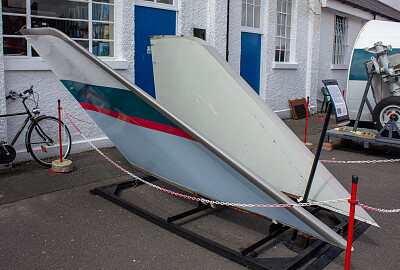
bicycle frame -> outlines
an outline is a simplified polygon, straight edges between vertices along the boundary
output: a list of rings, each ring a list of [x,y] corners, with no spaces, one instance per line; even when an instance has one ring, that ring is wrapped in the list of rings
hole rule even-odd
[[[24,112],[17,113],[7,114],[0,115],[0,119],[2,117],[9,117],[23,115],[28,115],[21,126],[16,134],[12,140],[10,144],[12,146],[14,145],[23,131],[27,125],[30,120],[31,124],[35,121],[36,117],[36,113],[34,116],[31,112],[25,103],[26,99],[24,97],[22,102],[24,107],[26,111]]]

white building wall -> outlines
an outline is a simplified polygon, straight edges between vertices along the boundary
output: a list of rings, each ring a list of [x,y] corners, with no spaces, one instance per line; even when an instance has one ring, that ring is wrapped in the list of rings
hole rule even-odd
[[[6,77],[0,82],[0,88],[3,87],[0,92],[0,113],[3,113],[5,108],[4,95],[11,90],[21,92],[33,85],[35,92],[39,93],[40,97],[39,104],[43,114],[53,115],[57,116],[57,100],[61,98],[61,104],[64,109],[71,114],[85,121],[92,121],[79,104],[50,70],[45,63],[38,58],[31,59],[22,57],[6,57],[3,56],[1,47],[0,63],[0,76]],[[115,59],[106,60],[106,63],[118,70],[118,72],[129,80],[133,81],[134,75],[134,64],[133,60],[134,42],[134,8],[133,1],[129,0],[118,0],[115,6],[115,25],[116,55]],[[78,126],[85,135],[99,146],[111,146],[112,144],[104,134],[94,125],[87,124],[76,121]],[[24,116],[7,117],[7,127],[0,121],[0,139],[11,140],[22,123]],[[73,144],[72,151],[74,153],[92,149],[89,145],[83,141],[81,137],[75,129],[69,124],[70,131],[72,135]],[[28,159],[31,157],[25,152],[24,137],[23,133],[15,145],[17,152],[16,162]],[[11,113],[21,111],[23,107],[19,99],[14,101],[7,101],[6,112]],[[1,72],[3,66],[6,72]],[[7,134],[3,136],[5,129]],[[63,120],[68,124],[67,119]]]
[[[327,79],[336,79],[340,87],[343,91],[347,91],[347,84],[348,70],[354,45],[358,35],[363,26],[368,20],[373,19],[372,15],[366,12],[348,8],[348,6],[334,2],[330,6],[322,9],[321,24],[321,29],[323,29],[320,34],[320,49],[319,74],[317,92],[317,99],[321,101],[324,99],[320,90],[323,85],[322,80]],[[334,35],[334,30],[335,16],[337,15],[348,18],[347,48],[346,49],[345,64],[341,65],[333,65],[332,62]]]
[[[311,1],[302,0],[294,2],[292,14],[291,53],[289,63],[275,63],[275,41],[277,13],[276,1],[269,1],[265,18],[264,35],[263,39],[261,79],[260,96],[265,100],[267,104],[283,118],[291,117],[291,114],[288,101],[298,98],[305,98],[310,94],[310,102],[311,106],[316,106],[313,98],[316,87],[316,77],[319,70],[314,67],[317,66],[319,55],[319,37],[320,22],[319,18],[320,10],[320,6],[319,1]]]
[[[3,53],[3,39],[1,38],[0,41],[0,114],[6,114],[6,99],[5,101],[6,94],[4,82],[4,57],[2,51]],[[6,118],[0,118],[0,140],[8,141],[7,140],[7,123]],[[3,31],[2,20],[0,20],[0,38],[1,36],[2,37]],[[2,11],[2,7],[0,7],[0,12]]]
[[[208,42],[219,52],[221,56],[225,58],[226,48],[227,4],[227,0],[210,0],[206,1],[186,0],[180,0],[178,3],[177,35],[193,36],[193,29],[196,28],[206,29],[206,41]]]
[[[228,59],[230,64],[237,73],[240,74],[240,67],[241,45],[241,19],[242,0],[230,0],[229,15],[229,54]]]
[[[260,97],[282,118],[291,117],[288,100],[310,96],[311,109],[315,111],[317,97],[320,98],[321,79],[336,78],[344,90],[348,72],[342,67],[331,67],[334,30],[334,15],[340,14],[349,18],[349,32],[347,61],[349,61],[354,41],[363,24],[372,18],[372,14],[352,8],[334,0],[323,1],[317,0],[294,0],[292,15],[291,50],[291,59],[289,63],[275,63],[275,42],[277,14],[276,0],[262,1],[261,28],[255,31],[262,35],[261,48]],[[62,105],[67,111],[84,120],[90,121],[89,117],[39,57],[38,59],[2,57],[2,41],[0,41],[0,113],[20,111],[22,105],[17,101],[5,103],[4,96],[10,90],[21,91],[33,85],[35,90],[40,94],[40,106],[45,114],[56,115],[57,99],[62,99]],[[193,28],[206,29],[206,39],[225,59],[226,51],[227,17],[227,0],[176,0],[177,18],[177,35],[193,36]],[[115,0],[115,59],[103,59],[107,63],[130,81],[134,81],[134,0]],[[229,63],[240,74],[241,34],[241,16],[242,0],[230,0],[229,13]],[[83,132],[100,146],[110,145],[109,141],[99,129],[92,125],[77,123]],[[0,139],[10,140],[18,128],[15,119],[0,119]],[[85,151],[90,148],[71,126],[73,137],[73,152]],[[19,153],[19,161],[30,157],[24,152],[23,137],[16,147]]]

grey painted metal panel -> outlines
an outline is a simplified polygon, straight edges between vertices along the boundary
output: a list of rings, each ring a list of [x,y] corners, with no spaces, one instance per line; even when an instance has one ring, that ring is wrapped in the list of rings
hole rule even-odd
[[[220,172],[224,172],[224,178],[231,180],[231,184],[237,189],[240,185],[243,192],[251,191],[254,195],[245,196],[251,201],[258,197],[264,202],[291,203],[290,199],[271,185],[265,182],[233,157],[205,138],[187,124],[183,122],[159,104],[155,100],[140,89],[119,75],[83,48],[74,42],[62,33],[54,29],[30,29],[21,31],[31,43],[35,49],[49,65],[57,76],[62,80],[70,80],[85,83],[127,89],[158,111],[198,141],[197,145],[191,141],[192,146],[190,151],[196,152],[199,156],[199,151],[203,152],[202,162],[211,158]],[[345,247],[345,241],[328,227],[305,210],[298,207],[283,209],[264,209],[266,217],[275,216],[277,220],[341,247]],[[94,119],[118,147],[130,160],[134,159],[131,155],[140,156],[145,147],[150,147],[159,144],[165,146],[168,142],[160,135],[161,140],[154,136],[141,136],[143,144],[142,148],[130,148],[131,141],[130,136],[134,138],[135,134],[119,133],[112,133],[117,129],[107,130],[106,126],[112,126],[116,123],[103,123],[92,114]],[[167,179],[169,168],[165,169],[160,168],[159,175],[167,180],[196,192],[197,186],[190,187],[195,181],[189,177],[192,173],[193,167],[187,167],[191,164],[196,164],[196,160],[192,160],[192,163],[188,163],[179,168],[179,161],[176,169],[178,173],[188,169],[187,178],[183,179],[182,185],[174,179]],[[240,191],[226,192],[226,188],[232,188],[227,184],[220,186],[211,186],[205,185],[204,196],[216,191],[215,199],[221,198],[231,201],[241,200]],[[142,164],[146,170],[155,171],[156,163]],[[172,155],[177,153],[171,148],[163,153]],[[190,154],[184,157],[191,160],[194,156]],[[208,170],[211,163],[207,161],[209,164],[205,166],[203,170]],[[213,180],[218,181],[219,175],[215,175]],[[190,147],[187,141],[185,146],[179,147]],[[130,132],[136,133],[133,127]],[[225,198],[226,195],[234,195]]]
[[[203,40],[192,37],[164,36],[159,36],[152,39],[153,66],[155,78],[156,96],[157,101],[182,120],[190,125],[215,145],[219,146],[223,151],[228,153],[261,178],[264,184],[270,184],[282,191],[299,196],[303,195],[306,187],[314,156],[297,137],[218,53],[213,47]],[[350,197],[350,195],[328,170],[323,165],[319,163],[309,197],[310,201],[322,201]],[[347,203],[324,204],[324,206],[335,211],[348,215],[349,208]],[[372,224],[376,224],[372,218],[361,207],[357,207],[357,218]]]

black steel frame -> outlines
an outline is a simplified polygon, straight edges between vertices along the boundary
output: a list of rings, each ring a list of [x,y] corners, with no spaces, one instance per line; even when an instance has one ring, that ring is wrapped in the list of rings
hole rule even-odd
[[[372,65],[371,70],[368,70],[367,64],[365,63],[366,72],[367,72],[368,79],[363,95],[359,108],[356,119],[354,124],[353,131],[357,131],[358,126],[364,107],[365,103],[366,104],[371,115],[372,115],[373,111],[373,109],[368,97],[369,90],[371,89],[374,98],[376,103],[375,92],[373,88],[372,81],[374,74],[375,69],[374,65]],[[385,126],[381,128],[381,129],[376,136],[377,137],[379,138],[383,132],[387,129],[389,129],[389,134],[388,138],[392,140],[392,135],[393,131],[398,133],[400,136],[400,132],[399,128],[396,123],[392,120],[390,120]]]
[[[290,227],[271,224],[270,229],[270,234],[264,238],[241,251],[237,251],[220,243],[214,241],[182,227],[174,223],[175,221],[206,210],[211,206],[199,203],[197,207],[193,209],[165,219],[133,204],[119,197],[119,193],[124,189],[139,186],[142,182],[134,181],[127,181],[120,183],[99,187],[90,191],[91,194],[98,195],[151,222],[196,244],[244,266],[254,269],[296,269],[302,265],[309,264],[306,269],[322,269],[338,256],[344,250],[319,240],[316,241],[308,247],[303,249],[297,256],[290,258],[276,258],[260,259],[249,256],[251,252],[271,241],[290,229]],[[340,223],[333,229],[337,232],[344,235],[348,224],[347,218],[341,215],[334,213]],[[364,223],[358,223],[355,228],[354,235],[354,241],[370,226]],[[152,177],[146,177],[146,181],[157,180]],[[315,260],[311,264],[310,260]]]

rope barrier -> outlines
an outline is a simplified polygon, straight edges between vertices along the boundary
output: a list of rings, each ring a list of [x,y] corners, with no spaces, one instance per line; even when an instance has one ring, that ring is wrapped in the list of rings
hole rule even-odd
[[[384,163],[389,163],[400,162],[400,159],[389,159],[387,160],[369,160],[351,161],[345,161],[327,160],[320,160],[320,162],[325,163],[333,163],[350,164],[367,164]]]
[[[72,118],[76,119],[82,122],[91,123],[77,118],[71,115],[64,111],[65,115],[69,121],[86,142],[97,152],[103,157],[117,168],[133,178],[134,180],[139,181],[151,187],[169,194],[183,198],[199,202],[206,204],[212,204],[217,205],[234,207],[253,208],[284,208],[295,207],[318,206],[322,206],[326,204],[342,202],[349,201],[349,198],[338,199],[322,201],[318,202],[296,203],[286,204],[256,204],[246,203],[228,202],[212,200],[201,198],[180,193],[161,187],[143,179],[125,169],[116,163],[112,160],[93,144],[81,131],[75,124],[71,119]],[[366,209],[373,211],[385,213],[396,213],[400,212],[400,209],[381,209],[375,208],[358,203],[358,205]]]
[[[382,213],[400,213],[400,209],[383,209],[371,207],[360,203],[358,203],[358,205],[368,210],[369,210]]]

